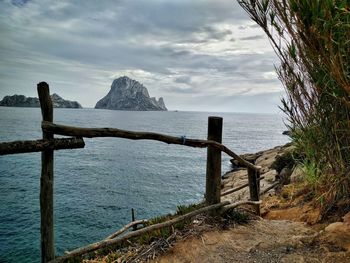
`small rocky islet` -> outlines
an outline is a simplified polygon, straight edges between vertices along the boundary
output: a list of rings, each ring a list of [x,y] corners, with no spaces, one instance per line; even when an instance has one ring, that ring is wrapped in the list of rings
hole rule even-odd
[[[40,107],[40,103],[38,98],[36,97],[27,97],[23,95],[18,95],[16,94],[12,96],[5,96],[0,102],[0,106],[13,107]],[[51,95],[52,102],[54,108],[82,108],[81,104],[76,101],[72,101],[63,99],[62,97],[55,93]]]
[[[126,76],[123,76],[113,81],[111,88],[107,95],[100,100],[96,104],[95,109],[125,110],[136,111],[167,111],[163,98],[161,96],[158,100],[154,97],[150,97],[147,88],[137,81],[130,78]]]

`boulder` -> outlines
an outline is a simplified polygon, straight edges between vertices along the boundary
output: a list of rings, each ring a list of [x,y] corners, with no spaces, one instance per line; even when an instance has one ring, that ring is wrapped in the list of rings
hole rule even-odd
[[[290,177],[290,181],[293,183],[301,182],[305,176],[305,172],[302,170],[300,166],[296,166],[293,170],[293,171]]]
[[[265,178],[264,180],[268,182],[269,183],[273,183],[276,179],[276,177],[278,174],[276,170],[271,170],[267,172],[263,175]]]
[[[278,177],[281,183],[285,185],[289,184],[291,182],[291,178],[292,170],[288,167],[284,167],[286,168],[283,168],[281,172],[278,175]]]

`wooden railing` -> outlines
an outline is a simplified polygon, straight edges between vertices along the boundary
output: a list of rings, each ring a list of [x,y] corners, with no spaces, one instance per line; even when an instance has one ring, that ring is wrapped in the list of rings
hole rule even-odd
[[[248,183],[244,187],[249,187],[251,201],[259,201],[259,181],[263,178],[259,178],[260,167],[256,166],[240,157],[221,143],[222,139],[222,123],[223,119],[220,117],[208,117],[208,140],[190,139],[183,137],[176,137],[157,133],[147,132],[140,132],[130,131],[112,128],[84,128],[54,124],[53,119],[53,108],[50,96],[48,83],[42,82],[37,85],[43,121],[42,122],[43,139],[31,141],[24,141],[4,142],[0,143],[0,155],[24,153],[42,151],[41,157],[40,202],[41,224],[41,262],[45,263],[55,259],[54,244],[53,195],[53,189],[54,173],[53,169],[54,155],[54,150],[84,148],[85,144],[82,137],[115,137],[136,140],[154,140],[170,144],[176,144],[190,147],[207,148],[206,184],[205,195],[205,200],[206,204],[221,207],[226,204],[220,203],[221,196],[240,190],[237,188],[221,193],[221,151],[225,153],[236,160],[248,169]],[[54,134],[61,135],[70,136],[73,138],[54,138]],[[256,204],[256,212],[260,215],[260,207]]]

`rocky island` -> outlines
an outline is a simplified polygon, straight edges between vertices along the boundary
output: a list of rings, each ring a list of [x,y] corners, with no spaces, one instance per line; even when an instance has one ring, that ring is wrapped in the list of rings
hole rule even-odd
[[[0,102],[0,106],[13,107],[40,107],[40,103],[38,98],[34,97],[27,97],[23,95],[18,95],[16,94],[12,96],[5,96]],[[59,96],[59,95],[55,93],[50,96],[52,97],[51,98],[53,103],[53,107],[58,108],[82,108],[82,106],[76,101],[72,101],[66,100]]]
[[[137,81],[136,81],[125,76],[119,78],[114,80],[111,86],[109,93],[103,98],[97,102],[95,108],[98,109],[124,110],[137,111],[168,111],[161,96],[157,101],[155,97],[150,97],[147,88]]]

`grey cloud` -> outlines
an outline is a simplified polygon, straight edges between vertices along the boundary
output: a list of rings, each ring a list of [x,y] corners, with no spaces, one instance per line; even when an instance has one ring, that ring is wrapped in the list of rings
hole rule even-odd
[[[175,77],[175,82],[177,83],[181,83],[190,84],[191,82],[191,77],[189,76],[181,76],[176,78]]]
[[[266,37],[263,35],[256,35],[252,36],[244,37],[240,38],[240,40],[256,40],[263,39]]]
[[[253,24],[248,26],[251,28],[259,28],[261,27],[257,24]]]
[[[164,90],[170,93],[185,94],[198,94],[199,92],[199,90],[193,87],[186,88],[182,88],[178,86],[168,86],[164,87]]]
[[[12,0],[11,3],[16,6],[21,7],[25,5],[29,0]]]
[[[202,32],[204,32],[206,33],[208,38],[211,39],[221,40],[228,36],[232,34],[232,31],[228,29],[217,29],[211,26],[205,26],[204,28],[203,26]]]
[[[158,97],[163,96],[174,108],[182,104],[178,101],[187,101],[195,110],[197,101],[193,98],[185,98],[185,94],[194,94],[198,97],[217,96],[218,90],[226,95],[264,92],[261,85],[265,84],[276,89],[279,85],[275,79],[266,79],[262,77],[264,73],[272,71],[276,59],[271,51],[264,50],[260,52],[251,51],[245,46],[239,46],[239,42],[233,39],[247,40],[252,37],[241,37],[234,35],[240,24],[247,28],[254,28],[248,17],[235,1],[227,0],[199,0],[191,1],[185,0],[173,1],[143,0],[95,1],[88,0],[76,2],[70,1],[34,0],[29,1],[19,0],[13,2],[24,3],[14,6],[8,1],[0,1],[0,53],[0,97],[14,92],[35,95],[29,92],[29,87],[35,86],[37,81],[48,80],[65,97],[77,100],[82,100],[83,106],[93,106],[98,98],[109,88],[112,76],[117,76],[118,72],[133,71],[142,71],[146,74],[138,80],[155,90],[151,93]],[[84,91],[87,96],[78,97]],[[262,40],[257,36],[256,41]]]

